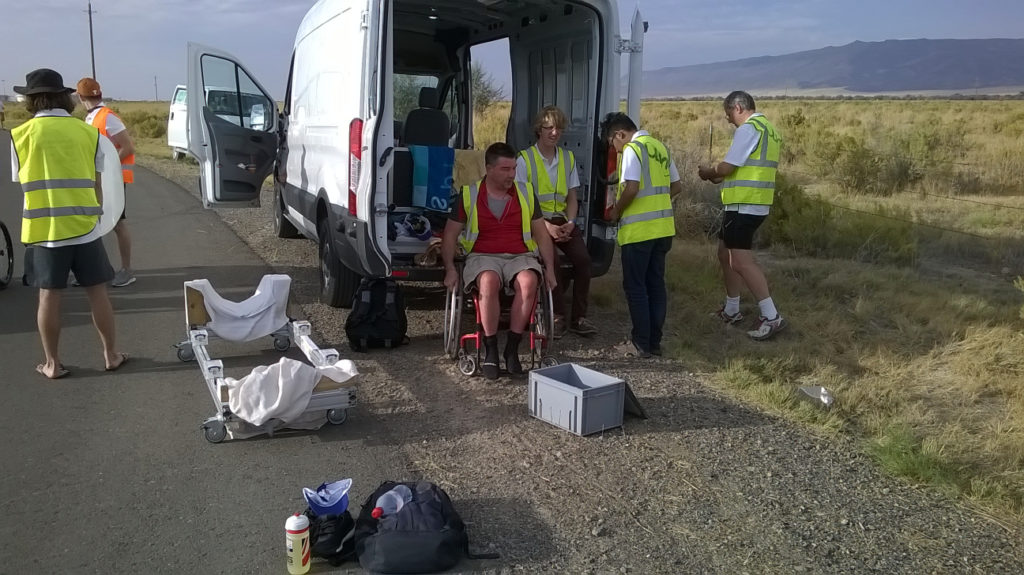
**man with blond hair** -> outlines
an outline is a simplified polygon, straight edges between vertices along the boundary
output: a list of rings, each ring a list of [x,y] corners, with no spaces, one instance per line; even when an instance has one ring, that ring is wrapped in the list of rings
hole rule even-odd
[[[100,133],[109,138],[117,149],[122,168],[122,174],[126,192],[128,184],[134,182],[134,144],[123,122],[118,115],[105,105],[100,85],[94,78],[81,78],[77,85],[77,94],[87,111],[86,122],[99,129]],[[131,239],[125,219],[127,211],[122,211],[120,218],[114,229],[116,235],[121,264],[121,268],[115,275],[110,284],[114,287],[123,287],[135,282],[136,278],[132,266]]]
[[[586,318],[591,278],[591,259],[580,229],[576,225],[579,204],[578,195],[580,184],[575,158],[572,152],[558,145],[568,123],[566,116],[557,106],[546,106],[534,118],[533,129],[537,144],[520,152],[517,159],[516,176],[517,181],[528,183],[536,190],[547,231],[556,246],[572,264],[573,300],[568,330],[583,336],[593,336],[598,330]],[[559,287],[552,292],[555,317],[554,337],[561,337],[566,331],[565,286],[559,281]],[[556,260],[555,269],[561,269]]]

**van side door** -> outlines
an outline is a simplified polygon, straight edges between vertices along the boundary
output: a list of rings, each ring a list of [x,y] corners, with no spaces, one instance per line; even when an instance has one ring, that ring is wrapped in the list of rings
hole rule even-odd
[[[187,138],[189,152],[200,162],[201,196],[205,207],[259,207],[260,193],[263,182],[273,171],[278,145],[276,104],[266,91],[236,58],[223,51],[193,43],[188,43]]]

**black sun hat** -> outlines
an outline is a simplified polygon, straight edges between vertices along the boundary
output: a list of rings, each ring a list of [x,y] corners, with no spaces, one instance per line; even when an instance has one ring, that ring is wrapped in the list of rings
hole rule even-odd
[[[42,68],[32,71],[26,75],[26,86],[13,86],[13,90],[18,94],[29,95],[43,93],[66,93],[75,92],[74,88],[65,87],[63,84],[63,78],[59,73],[51,69]]]

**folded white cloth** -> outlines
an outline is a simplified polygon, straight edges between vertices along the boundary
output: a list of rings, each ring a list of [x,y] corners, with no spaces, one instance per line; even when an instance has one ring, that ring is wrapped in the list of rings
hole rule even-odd
[[[195,289],[203,294],[206,310],[211,319],[205,327],[222,338],[231,341],[249,341],[270,335],[288,323],[287,308],[291,279],[287,274],[268,274],[262,278],[254,294],[246,300],[239,302],[230,301],[219,295],[207,279],[190,280],[184,283],[185,287]]]
[[[256,426],[262,425],[271,419],[281,420],[286,427],[290,422],[299,420],[308,405],[314,389],[321,377],[327,377],[339,383],[347,381],[359,374],[351,360],[342,360],[332,365],[318,368],[290,358],[282,358],[278,363],[268,366],[259,366],[242,379],[224,378],[228,389],[229,407],[236,416]]]

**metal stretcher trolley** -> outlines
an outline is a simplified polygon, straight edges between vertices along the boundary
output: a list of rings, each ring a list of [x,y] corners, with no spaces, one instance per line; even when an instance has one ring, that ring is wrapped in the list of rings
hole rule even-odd
[[[187,339],[176,345],[178,358],[183,361],[197,360],[217,412],[201,425],[205,439],[213,443],[221,443],[232,431],[232,437],[245,437],[262,433],[272,434],[276,429],[289,428],[318,429],[325,421],[338,426],[346,421],[348,408],[355,406],[355,389],[342,384],[357,374],[350,361],[342,361],[336,349],[322,349],[311,339],[311,325],[308,321],[292,320],[286,314],[291,278],[286,275],[264,275],[254,295],[241,302],[228,301],[217,294],[208,280],[203,279],[184,282],[184,290]],[[222,361],[211,357],[208,346],[213,339],[232,341],[249,341],[268,336],[272,337],[276,351],[286,352],[293,343],[302,351],[312,368],[286,358],[281,363],[290,362],[290,366],[313,380],[294,385],[282,376],[278,396],[287,396],[289,392],[298,392],[293,405],[285,406],[292,416],[288,421],[273,417],[250,422],[235,412],[230,405],[239,403],[232,394],[251,387],[238,387],[239,380],[225,379]],[[267,368],[260,366],[249,377],[259,377]],[[296,408],[307,398],[309,402],[304,407]],[[300,389],[313,389],[306,395]]]

